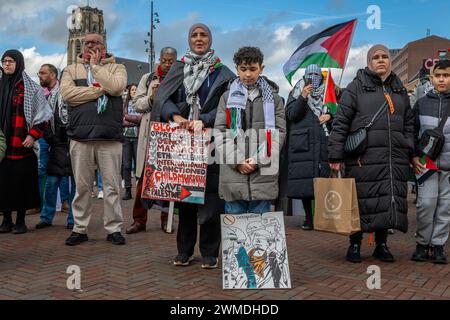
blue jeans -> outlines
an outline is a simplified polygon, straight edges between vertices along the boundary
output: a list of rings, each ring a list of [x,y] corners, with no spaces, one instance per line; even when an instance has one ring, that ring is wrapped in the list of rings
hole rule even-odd
[[[101,172],[98,170],[96,170],[97,182],[98,192],[103,191],[103,184]]]
[[[57,194],[58,188],[60,184],[63,177],[57,176],[47,176],[46,186],[45,193],[45,201],[43,209],[41,212],[40,217],[41,221],[50,224],[52,224],[56,210]],[[67,219],[67,224],[74,224],[74,221],[72,211],[72,203],[75,193],[75,182],[72,176],[69,180],[71,181],[69,200],[69,211]]]
[[[61,202],[68,201],[69,201],[70,194],[69,181],[69,177],[65,176],[66,177],[62,177],[59,185],[59,189]]]
[[[238,201],[225,202],[225,213],[232,214],[242,214],[249,213],[262,214],[270,211],[270,201],[265,200],[257,201],[247,201],[242,200]]]
[[[49,147],[45,140],[45,139],[42,138],[38,140],[40,148],[39,151],[38,172],[38,177],[39,189],[41,201],[41,206],[43,206],[44,200],[44,194],[46,183],[47,169],[47,165],[49,156],[49,152],[48,151]]]

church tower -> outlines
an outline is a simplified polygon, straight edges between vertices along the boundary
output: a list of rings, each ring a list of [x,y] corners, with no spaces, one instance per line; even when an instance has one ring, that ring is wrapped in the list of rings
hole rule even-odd
[[[76,57],[83,52],[83,47],[82,40],[85,35],[91,33],[95,33],[100,34],[103,38],[105,46],[106,48],[106,31],[103,18],[103,11],[96,8],[93,8],[88,5],[84,7],[78,7],[72,11],[72,21],[71,26],[69,29],[67,65],[70,65],[76,62]]]

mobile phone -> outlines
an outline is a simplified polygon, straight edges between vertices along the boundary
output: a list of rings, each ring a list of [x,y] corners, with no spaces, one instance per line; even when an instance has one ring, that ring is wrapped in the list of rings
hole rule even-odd
[[[312,84],[312,79],[310,78],[305,78],[305,87]]]

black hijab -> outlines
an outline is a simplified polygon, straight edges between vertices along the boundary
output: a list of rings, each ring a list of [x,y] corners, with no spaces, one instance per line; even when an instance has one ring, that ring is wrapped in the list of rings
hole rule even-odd
[[[2,75],[0,79],[0,128],[3,132],[8,142],[8,140],[11,134],[10,130],[11,128],[12,104],[12,98],[15,90],[15,86],[22,78],[22,74],[25,68],[24,62],[24,58],[21,52],[17,50],[9,50],[4,53],[2,57],[2,61],[7,57],[14,59],[16,63],[16,67],[14,73],[10,75],[5,74],[3,69],[2,71]]]

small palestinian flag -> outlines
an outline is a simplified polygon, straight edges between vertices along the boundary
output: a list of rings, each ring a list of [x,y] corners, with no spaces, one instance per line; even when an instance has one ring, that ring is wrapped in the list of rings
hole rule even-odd
[[[286,63],[283,68],[284,73],[290,84],[297,69],[304,68],[311,64],[316,64],[322,68],[335,68],[344,69],[351,44],[354,31],[357,23],[357,18],[347,22],[332,26],[321,32],[310,37],[299,46]]]
[[[329,110],[332,115],[335,115],[337,110],[337,101],[334,83],[332,78],[331,71],[328,71],[327,81],[326,86],[326,90],[325,92],[323,105]]]
[[[436,165],[430,158],[426,156],[422,156],[420,159],[421,164],[425,166],[421,174],[416,174],[416,177],[418,184],[421,184],[438,171],[438,167]]]

